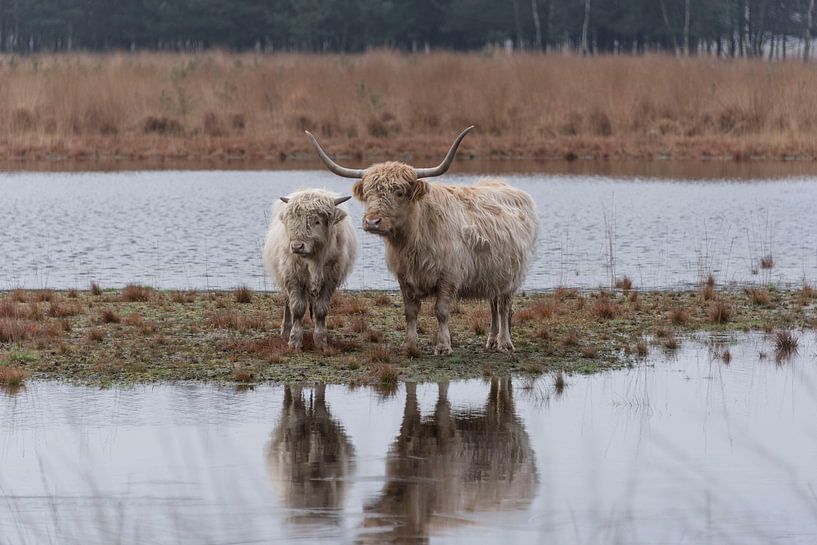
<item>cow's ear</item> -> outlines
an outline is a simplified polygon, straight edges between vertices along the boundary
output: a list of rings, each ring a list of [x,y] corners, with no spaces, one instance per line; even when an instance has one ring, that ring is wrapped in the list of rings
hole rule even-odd
[[[417,201],[419,200],[428,193],[428,182],[423,180],[419,180],[415,182],[411,195],[411,201]]]
[[[333,220],[335,224],[336,224],[342,221],[347,217],[347,213],[342,209],[337,207],[335,207],[333,216]]]
[[[352,190],[353,195],[359,200],[362,201],[364,200],[363,189],[363,185],[362,181],[357,181],[359,182],[354,183]]]

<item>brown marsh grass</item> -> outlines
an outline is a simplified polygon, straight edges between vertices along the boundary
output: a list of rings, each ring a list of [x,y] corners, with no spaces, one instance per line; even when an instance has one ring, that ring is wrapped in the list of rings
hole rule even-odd
[[[235,299],[237,303],[244,304],[248,304],[252,302],[252,291],[246,286],[240,286],[234,290],[233,294]]]
[[[721,301],[716,301],[710,306],[709,313],[709,317],[711,321],[717,324],[726,324],[732,317],[733,313],[733,309],[728,303]]]
[[[153,289],[148,287],[134,284],[129,284],[122,289],[120,296],[123,301],[128,302],[146,302],[152,299],[153,293]]]
[[[29,373],[23,368],[16,365],[6,365],[0,364],[0,386],[13,390],[21,387],[26,379],[29,377]]]
[[[799,339],[791,331],[779,331],[775,334],[774,341],[775,349],[778,356],[786,357],[797,353],[799,346]]]
[[[671,309],[668,316],[670,322],[675,325],[685,325],[690,319],[690,313],[685,309],[678,307]]]
[[[770,302],[770,295],[768,290],[764,288],[748,288],[744,290],[746,294],[749,298],[753,305],[768,305]]]
[[[471,123],[478,128],[462,145],[462,156],[551,158],[606,157],[747,158],[817,158],[817,72],[798,61],[769,63],[762,60],[721,60],[704,57],[682,58],[660,55],[583,57],[568,55],[519,54],[512,56],[436,52],[427,56],[375,50],[362,55],[232,54],[217,51],[196,54],[136,53],[39,55],[22,59],[0,58],[0,158],[58,158],[85,160],[100,157],[122,157],[138,160],[162,158],[268,159],[312,155],[302,131],[311,129],[325,141],[329,151],[355,163],[407,154],[417,161],[436,159],[457,132]]]

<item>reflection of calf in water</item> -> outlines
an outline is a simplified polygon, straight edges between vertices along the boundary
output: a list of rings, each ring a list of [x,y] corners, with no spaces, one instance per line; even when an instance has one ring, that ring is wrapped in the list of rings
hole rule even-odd
[[[433,416],[422,418],[417,404],[416,385],[408,384],[404,415],[400,433],[389,452],[386,470],[386,483],[379,497],[365,508],[367,515],[364,524],[367,528],[382,527],[386,533],[377,532],[365,535],[376,541],[407,542],[425,542],[435,527],[458,525],[457,517],[463,513],[523,509],[530,505],[534,495],[537,479],[533,452],[523,425],[515,413],[510,379],[492,379],[488,399],[482,411],[452,412],[447,396],[447,385],[441,383]]]
[[[292,510],[303,510],[291,520],[301,523],[326,523],[339,521],[338,512],[343,506],[346,480],[354,470],[354,448],[340,423],[333,419],[325,400],[325,385],[319,385],[314,389],[313,396],[306,402],[300,387],[286,386],[281,418],[268,445],[266,455],[270,477],[279,485],[283,504]]]

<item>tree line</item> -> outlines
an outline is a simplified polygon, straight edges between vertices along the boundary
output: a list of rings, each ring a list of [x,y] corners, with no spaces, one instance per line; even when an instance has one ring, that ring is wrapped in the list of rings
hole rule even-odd
[[[152,50],[195,50],[218,47],[231,50],[360,52],[377,46],[412,51],[432,49],[476,50],[501,44],[503,48],[556,51],[573,50],[586,54],[658,51],[680,54],[705,54],[734,57],[802,55],[809,59],[815,15],[815,0],[127,0],[0,0],[0,51],[18,53],[83,50],[98,51],[147,49]]]

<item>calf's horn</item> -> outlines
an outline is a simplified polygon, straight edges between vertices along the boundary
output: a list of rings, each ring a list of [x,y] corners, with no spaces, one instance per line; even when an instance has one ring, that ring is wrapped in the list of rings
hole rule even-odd
[[[451,146],[444,160],[437,167],[427,168],[419,168],[415,169],[417,179],[439,176],[445,173],[449,168],[456,154],[458,148],[462,140],[468,132],[475,127],[472,125],[463,130]]]
[[[342,177],[359,179],[363,177],[364,169],[352,169],[341,166],[332,160],[323,150],[315,138],[309,131],[305,131],[307,136],[316,150],[320,159],[330,171]]]
[[[340,197],[335,199],[334,201],[334,205],[337,206],[351,199],[351,196],[343,196],[345,197]]]

